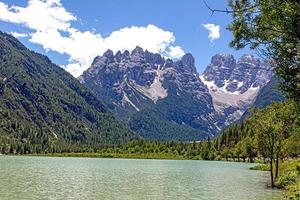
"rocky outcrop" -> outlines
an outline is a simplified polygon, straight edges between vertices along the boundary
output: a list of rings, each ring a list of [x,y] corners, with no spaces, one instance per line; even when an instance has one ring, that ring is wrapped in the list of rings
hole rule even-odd
[[[220,54],[216,54],[212,59],[207,68],[201,76],[201,80],[206,84],[213,99],[215,110],[224,117],[224,127],[239,119],[244,113],[254,102],[258,93],[270,80],[273,75],[272,70],[267,62],[261,60],[251,55],[243,55],[237,62],[232,55]]]
[[[208,132],[212,135],[216,133],[215,118],[216,115],[213,106],[211,97],[207,88],[200,79],[195,66],[195,61],[192,55],[188,53],[179,60],[175,61],[163,57],[159,54],[152,53],[137,46],[130,54],[128,51],[118,52],[114,55],[110,49],[101,56],[96,57],[91,67],[80,76],[79,80],[93,90],[119,118],[134,124],[132,116],[139,112],[144,114],[143,110],[150,109],[152,113],[159,113],[159,118],[164,117],[168,122],[175,123],[180,125],[194,128],[195,132],[200,131]],[[195,139],[207,138],[207,134],[199,134]]]
[[[273,74],[267,62],[246,54],[236,61],[232,55],[220,54],[213,56],[211,62],[201,76],[197,72],[193,56],[189,53],[185,54],[180,60],[175,61],[147,51],[137,46],[132,52],[125,51],[113,53],[110,49],[101,56],[96,57],[91,67],[80,76],[79,80],[91,89],[106,103],[107,107],[121,119],[129,123],[132,129],[144,137],[151,139],[177,139],[196,140],[215,135],[226,126],[239,119],[248,108],[253,104],[260,89],[267,84]],[[184,132],[193,133],[191,138],[185,135],[178,136],[178,133],[169,134],[168,130],[177,130],[181,130],[179,134]],[[156,125],[148,123],[152,120],[159,121],[160,126],[166,127],[152,128]]]

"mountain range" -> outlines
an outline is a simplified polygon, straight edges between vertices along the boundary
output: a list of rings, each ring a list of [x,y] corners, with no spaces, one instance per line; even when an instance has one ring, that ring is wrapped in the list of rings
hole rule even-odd
[[[227,126],[236,121],[241,117],[248,108],[252,106],[261,90],[270,80],[273,74],[270,64],[251,55],[245,55],[236,61],[233,55],[219,54],[214,56],[213,55],[211,62],[200,77],[202,81],[206,84],[212,97],[215,110],[219,113],[224,116],[224,121],[221,127]]]
[[[109,49],[101,56],[97,56],[90,67],[78,78],[80,82],[90,88],[119,119],[129,125],[130,129],[146,139],[167,140],[179,140],[183,141],[200,140],[209,137],[214,137],[224,128],[241,118],[251,106],[255,106],[256,100],[263,88],[267,86],[274,75],[268,62],[257,58],[251,55],[245,55],[237,60],[231,55],[225,54],[218,54],[212,57],[211,62],[202,75],[197,72],[193,56],[189,52],[179,60],[174,61],[157,54],[152,53],[137,46],[132,52],[127,51],[114,53]]]
[[[127,51],[114,53],[109,49],[101,56],[97,56],[89,69],[76,79],[60,67],[52,63],[47,57],[29,50],[11,35],[0,32],[0,114],[1,118],[0,131],[0,144],[12,143],[16,145],[20,144],[24,151],[35,152],[39,149],[68,148],[72,146],[97,146],[105,144],[117,144],[136,138],[142,137],[146,139],[166,141],[174,140],[179,141],[201,140],[217,136],[221,130],[238,120],[245,118],[251,106],[263,107],[274,101],[283,101],[283,96],[276,91],[277,80],[274,76],[268,62],[262,60],[246,54],[236,61],[232,55],[220,54],[213,56],[211,62],[202,74],[197,73],[194,57],[189,52],[178,60],[173,60],[137,47],[131,52]]]

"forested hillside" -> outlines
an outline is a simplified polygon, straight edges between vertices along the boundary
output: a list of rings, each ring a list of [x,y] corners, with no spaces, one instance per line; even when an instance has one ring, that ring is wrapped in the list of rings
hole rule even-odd
[[[83,86],[74,78],[63,69],[53,63],[46,57],[29,50],[16,39],[10,35],[0,32],[0,142],[0,146],[3,153],[26,153],[50,151],[58,151],[62,149],[69,149],[81,146],[97,146],[101,144],[111,144],[120,143],[128,140],[134,135],[125,127],[116,121],[112,115],[106,111],[103,105],[88,89]]]

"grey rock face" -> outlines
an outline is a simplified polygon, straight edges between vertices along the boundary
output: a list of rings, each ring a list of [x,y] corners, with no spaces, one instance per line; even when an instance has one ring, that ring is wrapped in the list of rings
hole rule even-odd
[[[192,55],[188,53],[179,60],[175,61],[163,57],[159,54],[152,53],[137,46],[131,53],[127,51],[114,53],[110,50],[106,51],[102,56],[97,56],[94,60],[91,67],[80,76],[79,80],[95,92],[98,97],[104,101],[107,107],[121,119],[129,123],[133,128],[140,127],[136,131],[146,138],[156,138],[164,139],[166,134],[168,139],[173,138],[183,138],[181,137],[174,137],[168,132],[170,125],[175,124],[181,127],[189,127],[188,132],[195,131],[196,139],[202,139],[208,136],[197,132],[199,131],[214,135],[223,128],[240,118],[243,114],[252,104],[261,88],[268,83],[272,75],[272,71],[268,63],[249,55],[245,55],[236,61],[232,55],[224,54],[218,54],[212,57],[211,62],[200,77],[195,66],[195,61]],[[153,129],[149,128],[147,121],[152,121],[154,118],[147,118],[150,111],[151,116],[164,122],[167,126],[161,128],[159,137]],[[186,138],[191,141],[191,136]]]
[[[184,124],[192,127],[198,130],[209,132],[215,134],[217,128],[214,126],[216,113],[213,107],[212,99],[207,88],[201,80],[196,70],[194,57],[190,54],[186,54],[179,60],[175,62],[170,59],[166,59],[159,54],[152,53],[137,46],[130,54],[128,51],[122,52],[117,52],[115,56],[110,49],[101,56],[97,56],[94,60],[91,67],[80,76],[79,80],[91,89],[105,102],[109,109],[113,112],[120,118],[126,121],[130,121],[132,115],[145,109],[151,109],[163,116],[173,123]]]
[[[205,81],[212,82],[219,88],[225,87],[228,92],[236,92],[243,93],[247,91],[251,87],[255,88],[258,87],[262,87],[269,81],[273,74],[269,64],[251,55],[245,55],[240,58],[237,62],[232,55],[222,54],[218,54],[212,57],[211,63],[206,69],[202,75],[204,77]]]
[[[196,70],[194,57],[189,53],[188,53],[184,55],[180,61],[176,62],[176,67],[179,69],[186,70],[190,72],[191,73],[197,73]]]
[[[262,88],[268,83],[273,75],[272,69],[268,63],[251,55],[245,55],[236,61],[232,55],[222,54],[217,54],[212,59],[207,68],[201,76],[202,82],[203,80],[208,87],[213,100],[215,109],[224,117],[224,125],[220,126],[225,126],[239,119],[246,110],[251,106],[260,90]]]
[[[225,83],[226,82],[224,81],[229,79],[232,72],[235,67],[236,63],[236,61],[232,55],[222,54],[218,54],[214,56],[213,56],[211,60],[211,62],[207,67],[203,74],[205,76],[205,80],[209,81],[209,82],[213,81],[218,87],[223,87]]]

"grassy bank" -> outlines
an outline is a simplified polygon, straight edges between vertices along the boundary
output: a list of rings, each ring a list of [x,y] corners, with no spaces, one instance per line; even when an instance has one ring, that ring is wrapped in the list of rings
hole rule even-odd
[[[279,175],[277,179],[276,180],[275,184],[277,188],[284,189],[283,199],[296,200],[300,200],[300,159],[292,159],[294,160],[290,160],[280,163],[279,168]],[[266,171],[270,170],[269,165],[265,164],[261,164],[263,165],[258,165],[250,169],[257,170],[262,170]]]

